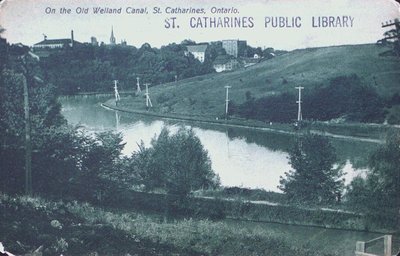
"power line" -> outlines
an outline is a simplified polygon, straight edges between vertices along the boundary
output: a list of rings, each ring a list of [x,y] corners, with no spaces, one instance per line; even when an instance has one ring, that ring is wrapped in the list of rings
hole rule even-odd
[[[394,40],[395,42],[394,47],[394,51],[398,57],[400,55],[399,48],[400,48],[399,43],[400,45],[400,21],[397,17],[394,21],[391,20],[384,23],[382,23],[382,28],[390,27],[394,26],[394,28],[386,32],[385,31],[384,38],[380,40],[377,42],[384,43],[390,42],[390,40]]]

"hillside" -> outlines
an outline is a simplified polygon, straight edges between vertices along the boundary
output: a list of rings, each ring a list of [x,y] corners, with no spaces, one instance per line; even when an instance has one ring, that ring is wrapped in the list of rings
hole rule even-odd
[[[400,80],[400,59],[392,57],[380,57],[379,53],[385,51],[385,47],[369,44],[371,45],[351,45],[297,50],[281,55],[248,68],[244,68],[233,72],[206,75],[183,80],[177,82],[154,86],[149,90],[155,110],[165,113],[196,114],[217,116],[224,114],[225,85],[233,86],[229,92],[230,98],[237,104],[243,103],[246,99],[246,92],[249,91],[253,97],[259,98],[263,96],[278,94],[284,92],[296,93],[294,87],[300,85],[305,87],[305,91],[311,91],[314,87],[328,84],[330,79],[339,76],[354,74],[360,77],[364,84],[375,87],[380,95],[387,98],[400,91],[398,84]],[[123,103],[125,107],[144,108],[144,100],[136,97],[136,100]]]

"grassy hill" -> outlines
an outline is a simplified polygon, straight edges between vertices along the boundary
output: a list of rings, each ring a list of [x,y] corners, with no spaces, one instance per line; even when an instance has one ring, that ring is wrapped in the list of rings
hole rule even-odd
[[[390,97],[396,92],[400,92],[400,59],[393,57],[382,57],[378,54],[388,49],[384,47],[370,44],[368,45],[350,45],[296,50],[260,63],[248,68],[243,68],[238,71],[200,76],[167,84],[154,86],[149,90],[155,110],[163,113],[198,114],[209,116],[216,116],[224,114],[225,85],[231,85],[230,98],[236,103],[243,103],[246,99],[245,95],[248,90],[254,98],[286,92],[296,93],[294,86],[304,86],[307,92],[318,86],[327,85],[330,79],[339,76],[354,74],[358,75],[364,83],[375,87],[382,96]],[[130,99],[122,104],[136,109],[144,108],[144,99],[139,97],[134,100]]]

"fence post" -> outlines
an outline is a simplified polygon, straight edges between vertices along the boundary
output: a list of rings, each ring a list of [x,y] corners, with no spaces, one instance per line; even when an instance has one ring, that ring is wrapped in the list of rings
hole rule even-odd
[[[391,250],[392,244],[392,235],[385,235],[384,238],[384,256],[391,256],[392,254]]]
[[[365,242],[363,241],[357,241],[356,244],[356,253],[359,252],[363,252],[364,254],[365,250]]]

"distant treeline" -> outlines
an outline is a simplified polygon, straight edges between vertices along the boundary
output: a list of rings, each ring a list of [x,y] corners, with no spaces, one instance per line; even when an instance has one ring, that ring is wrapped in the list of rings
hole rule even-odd
[[[72,48],[67,46],[61,49],[56,50],[52,50],[50,56],[41,59],[41,66],[44,71],[45,79],[56,86],[61,94],[74,94],[80,92],[100,92],[111,91],[113,87],[112,80],[119,80],[119,85],[122,90],[136,89],[137,77],[140,77],[140,84],[147,83],[151,86],[174,81],[215,72],[213,65],[214,60],[219,56],[226,55],[221,42],[213,42],[208,45],[205,55],[205,61],[202,63],[191,54],[187,54],[187,45],[197,44],[190,40],[186,40],[179,44],[174,43],[158,48],[151,47],[148,43],[143,44],[139,49],[133,46],[121,45],[112,46],[104,45],[96,46],[88,44],[83,44],[77,45]],[[271,58],[276,54],[281,54],[285,51],[276,51],[272,48],[267,48],[263,51],[260,47],[254,48],[248,45],[246,51],[247,56],[252,56],[257,53],[260,57]]]
[[[347,121],[351,121],[371,123],[381,123],[386,120],[389,123],[399,123],[399,116],[400,96],[396,93],[389,99],[385,99],[379,95],[373,87],[365,85],[357,75],[335,77],[330,80],[328,85],[319,87],[311,91],[303,91],[302,104],[303,119],[312,120],[327,121],[340,118]],[[295,120],[298,106],[296,102],[298,95],[286,92],[278,95],[269,96],[256,99],[252,96],[250,92],[246,92],[246,100],[243,104],[237,105],[233,104],[232,113],[245,118],[266,121],[287,123]]]
[[[185,55],[185,45],[171,44],[160,49],[153,48],[148,44],[144,44],[139,48],[128,46],[106,46],[78,45],[73,48],[66,47],[61,50],[55,51],[48,57],[41,59],[41,66],[45,74],[45,79],[56,86],[61,94],[74,94],[80,92],[88,92],[111,91],[113,87],[112,80],[119,80],[120,88],[125,90],[136,89],[137,77],[139,77],[141,84],[145,83],[149,83],[153,85],[174,81],[176,76],[177,80],[213,72],[212,66],[210,62],[201,63],[191,55]]]

